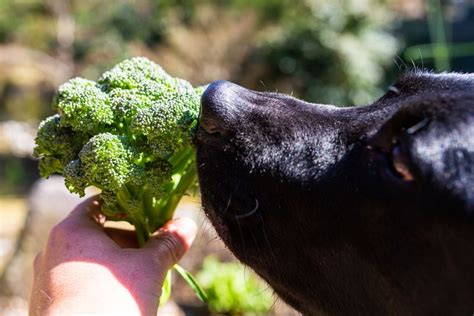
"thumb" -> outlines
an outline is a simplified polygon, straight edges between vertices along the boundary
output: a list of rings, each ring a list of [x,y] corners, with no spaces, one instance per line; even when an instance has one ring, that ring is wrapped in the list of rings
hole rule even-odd
[[[182,217],[170,221],[153,235],[147,242],[143,248],[145,250],[151,252],[163,268],[170,268],[179,261],[190,247],[196,235],[197,229],[196,225],[192,219]]]

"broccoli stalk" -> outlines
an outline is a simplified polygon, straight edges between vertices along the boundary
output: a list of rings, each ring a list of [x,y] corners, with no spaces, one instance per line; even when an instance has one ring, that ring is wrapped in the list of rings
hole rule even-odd
[[[177,206],[181,199],[187,192],[191,186],[195,185],[197,180],[197,175],[194,156],[194,152],[191,148],[187,148],[170,157],[169,162],[172,168],[171,180],[159,188],[148,187],[134,184],[127,184],[116,193],[117,197],[116,206],[103,205],[106,208],[116,208],[124,212],[115,219],[122,220],[124,216],[129,216],[129,222],[135,226],[139,245],[143,245],[151,234],[157,229],[161,227],[172,218]],[[161,192],[159,200],[156,197],[156,189]],[[105,213],[111,213],[110,211]]]
[[[142,246],[151,234],[171,219],[180,200],[190,188],[197,185],[195,153],[192,143],[192,137],[197,125],[202,88],[193,88],[187,81],[169,76],[161,67],[145,58],[139,57],[123,61],[102,75],[97,82],[80,78],[75,78],[60,86],[53,105],[58,114],[44,120],[39,126],[34,154],[39,160],[40,175],[46,178],[53,174],[62,174],[69,191],[83,196],[86,188],[93,185],[101,190],[102,212],[111,220],[125,220],[135,226],[138,243]],[[191,286],[197,286],[192,280]]]

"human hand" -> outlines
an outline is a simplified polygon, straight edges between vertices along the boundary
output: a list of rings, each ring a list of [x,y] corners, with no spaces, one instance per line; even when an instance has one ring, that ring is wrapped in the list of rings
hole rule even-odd
[[[45,249],[35,258],[33,282],[29,305],[30,315],[63,315],[86,314],[129,315],[156,315],[163,282],[167,272],[184,254],[189,248],[196,234],[196,226],[192,220],[184,218],[172,220],[152,236],[143,247],[138,249],[134,232],[116,229],[104,228],[105,218],[100,212],[100,206],[94,197],[80,204],[61,222],[51,230]]]

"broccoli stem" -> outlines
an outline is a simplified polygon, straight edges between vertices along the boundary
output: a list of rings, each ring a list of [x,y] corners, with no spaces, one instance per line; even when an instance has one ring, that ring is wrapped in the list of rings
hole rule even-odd
[[[150,235],[150,230],[147,224],[147,220],[145,210],[147,208],[143,199],[143,193],[144,189],[140,187],[129,185],[125,185],[117,194],[117,203],[120,209],[120,212],[127,214],[127,219],[131,224],[135,226],[137,236],[137,240],[140,247],[147,241]],[[128,206],[128,201],[141,201],[143,204],[143,210],[136,211],[130,212],[130,208]]]
[[[141,220],[136,220],[138,221],[134,221],[134,224],[137,236],[137,239],[139,247],[142,247],[149,238],[150,235],[147,230],[144,226],[142,222],[139,221]]]
[[[153,232],[161,227],[172,218],[177,207],[181,199],[186,193],[190,186],[196,182],[197,178],[197,172],[195,162],[195,156],[192,148],[186,148],[168,159],[173,167],[173,172],[172,181],[165,187],[165,191],[162,198],[155,200],[152,191],[146,187],[131,185],[125,185],[117,194],[117,199],[120,211],[127,214],[128,221],[135,226],[139,247],[143,246]],[[130,210],[129,201],[139,201],[140,210]]]
[[[191,161],[189,162],[185,172],[181,178],[176,188],[170,196],[167,202],[162,211],[163,217],[170,219],[173,215],[175,210],[181,199],[186,193],[189,187],[196,181],[197,177],[197,173],[194,158],[193,156]]]
[[[169,161],[173,166],[173,180],[166,188],[166,192],[162,198],[155,203],[155,214],[151,217],[154,221],[152,226],[157,228],[161,227],[172,218],[179,202],[191,185],[195,184],[197,177],[197,172],[195,164],[195,156],[192,148],[186,148],[169,159]]]

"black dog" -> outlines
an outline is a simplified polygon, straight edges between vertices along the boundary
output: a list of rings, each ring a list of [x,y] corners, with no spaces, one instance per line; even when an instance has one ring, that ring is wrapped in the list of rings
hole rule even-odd
[[[254,92],[228,82],[214,82],[203,95],[200,127],[196,138],[199,175],[205,211],[225,243],[240,260],[251,267],[268,282],[282,299],[304,314],[359,315],[472,315],[474,311],[474,75],[411,73],[403,76],[381,99],[366,107],[344,108],[307,103],[282,94]]]

